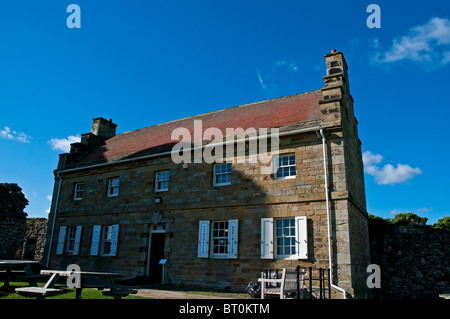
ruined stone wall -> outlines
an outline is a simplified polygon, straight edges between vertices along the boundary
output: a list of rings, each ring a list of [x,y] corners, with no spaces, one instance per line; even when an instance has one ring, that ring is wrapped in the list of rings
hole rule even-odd
[[[369,221],[370,236],[371,262],[380,266],[381,274],[381,289],[373,288],[372,290],[375,298],[397,299],[434,298],[439,298],[439,294],[450,292],[450,232],[421,225],[410,223],[403,225],[390,225],[382,221]]]
[[[47,225],[47,218],[29,218],[26,223],[27,227],[26,234],[23,245],[21,255],[23,259],[29,260],[42,261],[43,257],[45,243],[46,239]]]
[[[16,253],[21,246],[22,245],[26,230],[26,218],[27,214],[23,212],[24,209],[28,202],[23,193],[21,188],[16,184],[0,183],[0,259],[20,259],[20,255],[16,257]]]

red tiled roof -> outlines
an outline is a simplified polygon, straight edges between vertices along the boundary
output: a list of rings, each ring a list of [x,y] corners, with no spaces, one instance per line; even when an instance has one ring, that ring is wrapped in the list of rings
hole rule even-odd
[[[76,167],[115,161],[123,159],[142,156],[169,150],[177,141],[171,140],[172,131],[177,128],[187,128],[191,133],[191,138],[194,139],[194,120],[202,120],[202,131],[212,127],[219,128],[225,136],[226,128],[241,128],[245,130],[249,128],[273,128],[314,121],[319,121],[321,117],[319,102],[322,98],[321,89],[309,92],[229,108],[169,122],[119,134],[102,142],[80,159],[69,166]]]

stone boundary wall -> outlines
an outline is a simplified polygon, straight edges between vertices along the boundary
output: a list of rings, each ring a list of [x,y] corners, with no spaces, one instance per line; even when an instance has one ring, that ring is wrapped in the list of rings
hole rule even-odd
[[[403,225],[392,225],[383,221],[369,220],[369,229],[371,263],[380,265],[381,275],[381,288],[372,288],[374,298],[393,299],[420,299],[439,298],[439,294],[450,292],[450,231],[436,229],[429,226],[410,223]]]

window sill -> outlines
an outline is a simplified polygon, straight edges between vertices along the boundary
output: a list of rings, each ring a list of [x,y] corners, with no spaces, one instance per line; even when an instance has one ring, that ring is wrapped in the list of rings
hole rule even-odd
[[[219,187],[231,185],[231,183],[228,183],[224,184],[213,184],[213,187]]]
[[[275,177],[274,180],[279,180],[294,179],[298,177],[296,176],[287,176],[285,177]]]
[[[298,256],[277,256],[273,259],[280,260],[297,260],[302,259]]]

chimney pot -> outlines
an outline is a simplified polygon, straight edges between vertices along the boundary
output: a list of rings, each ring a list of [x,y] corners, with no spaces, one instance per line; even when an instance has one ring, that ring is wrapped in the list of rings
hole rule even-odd
[[[331,52],[332,53],[336,53],[336,49],[332,49]]]

